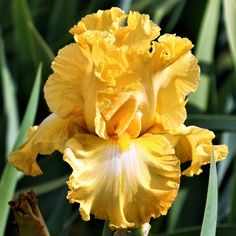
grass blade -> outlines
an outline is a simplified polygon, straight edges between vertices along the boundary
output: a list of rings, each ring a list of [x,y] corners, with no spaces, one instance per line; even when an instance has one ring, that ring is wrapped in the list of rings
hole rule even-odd
[[[234,0],[225,0],[223,1],[224,11],[224,18],[226,27],[226,31],[229,43],[229,45],[233,60],[235,69],[236,71],[236,1]]]
[[[9,69],[8,69],[5,55],[4,44],[1,34],[1,30],[0,33],[0,66],[2,81],[2,90],[4,106],[4,110],[7,122],[6,135],[6,156],[9,154],[13,147],[18,129],[19,124],[18,111],[14,84]]]
[[[104,223],[102,234],[102,236],[112,236],[113,234],[113,233],[109,228],[108,223],[106,220]]]
[[[41,60],[42,61],[50,63],[54,57],[54,56],[51,50],[40,34],[34,26],[30,10],[26,0],[13,0],[12,3],[13,27],[14,25],[14,37],[16,44],[16,48],[18,51],[17,57],[18,56],[21,63],[26,64],[30,61],[33,61],[36,69]]]
[[[210,173],[208,187],[207,197],[202,226],[200,236],[215,236],[216,234],[217,219],[218,201],[218,191],[217,176],[216,163],[214,157],[214,153],[212,150],[212,155],[210,169]]]
[[[14,149],[18,148],[19,146],[22,142],[24,140],[27,138],[28,129],[33,123],[35,119],[40,92],[40,86],[42,74],[42,65],[41,62],[38,68],[34,84],[31,94],[26,110],[17,138]]]
[[[210,73],[209,69],[213,63],[214,47],[215,49],[217,31],[220,15],[220,6],[221,0],[208,0],[207,6],[205,10],[196,47],[196,56],[202,65],[201,70],[202,70],[200,86],[196,92],[190,96],[190,102],[202,111],[206,111],[208,105],[208,101],[210,85],[210,78],[209,73]]]
[[[51,63],[52,59],[53,61],[54,55],[50,48],[44,40],[32,22],[29,22],[28,25],[29,29],[32,34],[33,37],[40,47],[44,51],[47,58]]]
[[[234,159],[234,164],[232,177],[230,178],[232,178],[232,182],[231,189],[232,191],[230,195],[230,200],[229,213],[228,222],[231,223],[235,223],[236,221],[236,159]]]
[[[177,5],[173,11],[173,13],[170,17],[170,20],[169,18],[166,28],[166,30],[164,31],[168,32],[172,32],[175,26],[178,22],[179,18],[180,18],[184,8],[186,1],[187,0],[181,0],[183,1],[179,1]]]
[[[2,174],[0,182],[0,194],[1,192],[0,199],[1,212],[0,223],[0,236],[3,236],[4,234],[5,229],[8,215],[9,212],[8,201],[12,199],[19,176],[19,172],[17,172],[15,168],[11,166],[7,163]],[[34,85],[26,111],[23,120],[18,137],[17,136],[16,142],[14,148],[15,149],[24,141],[28,131],[28,128],[33,124],[36,113],[39,96],[41,76],[42,66],[41,64],[38,69]]]
[[[236,153],[236,147],[235,143],[236,137],[236,133],[234,132],[224,132],[222,135],[220,143],[223,143],[227,145],[229,150],[229,152],[226,159],[218,164],[218,180],[219,186],[221,186],[226,175],[227,175],[228,171],[228,170],[230,166],[233,161],[234,157]]]
[[[158,3],[154,12],[154,22],[158,24],[160,24],[164,17],[178,4],[179,0],[167,0],[159,2],[159,5]]]
[[[230,132],[236,131],[236,116],[234,115],[207,115],[197,114],[195,115],[189,115],[187,121],[186,120],[186,125],[193,125],[199,126],[203,128],[207,128],[211,130],[218,131],[232,131]]]
[[[168,232],[173,232],[176,227],[181,215],[181,211],[184,206],[188,193],[188,189],[184,189],[180,190],[175,201],[168,214],[168,223],[167,221]]]
[[[194,227],[190,227],[177,230],[175,232],[171,233],[167,233],[161,234],[163,233],[156,235],[158,234],[152,234],[152,236],[199,236],[200,232],[200,228],[197,226],[192,226]],[[217,227],[217,236],[235,236],[236,225],[229,225],[223,224]]]
[[[130,7],[132,0],[121,0],[120,4],[120,8],[123,10],[127,13],[129,12],[130,8]]]

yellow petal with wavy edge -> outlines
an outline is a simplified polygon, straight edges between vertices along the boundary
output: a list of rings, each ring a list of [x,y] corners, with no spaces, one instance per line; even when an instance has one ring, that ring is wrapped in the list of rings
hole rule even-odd
[[[128,140],[126,135],[123,140],[105,140],[93,135],[85,134],[78,134],[67,142],[64,154],[64,159],[72,167],[73,171],[68,182],[69,189],[68,198],[71,203],[80,203],[80,212],[84,220],[90,220],[90,213],[96,216],[96,218],[109,220],[111,228],[125,228],[138,226],[143,223],[149,221],[151,217],[157,217],[161,215],[165,215],[175,198],[179,187],[180,169],[179,160],[175,157],[173,148],[164,136],[147,134],[137,139],[132,139]]]
[[[186,118],[186,112],[185,105],[186,103],[185,98],[190,92],[194,92],[197,88],[199,83],[200,77],[200,70],[195,57],[191,54],[190,50],[192,46],[191,42],[189,40],[171,35],[165,35],[159,38],[159,48],[163,47],[166,48],[166,57],[168,58],[162,59],[162,52],[157,52],[160,58],[159,63],[162,63],[158,67],[163,69],[156,72],[155,79],[155,83],[154,87],[158,90],[157,94],[156,115],[156,122],[162,125],[163,129],[169,130],[174,129],[182,125]],[[154,59],[156,55],[157,56],[154,52]]]
[[[81,127],[73,120],[63,119],[54,114],[49,115],[39,126],[33,126],[29,131],[29,136],[27,141],[16,151],[11,154],[9,158],[10,163],[18,169],[28,175],[34,176],[42,174],[42,172],[36,160],[38,154],[48,155],[49,154],[56,150],[63,152],[64,148],[65,142],[69,140],[73,135],[82,131]]]
[[[175,149],[176,156],[181,162],[185,162],[189,161],[191,162],[190,167],[184,170],[182,174],[188,176],[193,176],[194,174],[199,175],[202,171],[201,166],[210,163],[212,154],[212,147],[214,152],[214,157],[216,161],[220,161],[225,159],[228,153],[227,145],[213,145],[211,140],[215,137],[214,133],[208,130],[193,126],[187,127],[183,126],[168,133],[163,133],[167,139],[171,142]]]
[[[69,31],[73,34],[76,42],[81,44],[81,38],[83,33],[91,31],[91,35],[95,31],[106,31],[114,35],[116,39],[114,44],[119,47],[122,46],[127,46],[131,49],[138,51],[142,51],[147,50],[151,47],[151,41],[158,37],[160,33],[160,27],[151,21],[148,15],[137,13],[139,12],[131,12],[127,15],[121,9],[113,7],[109,10],[104,11],[100,10],[96,13],[88,15],[81,19],[82,20]],[[122,24],[126,17],[127,19],[127,26],[123,25]]]
[[[116,37],[116,45],[119,46],[127,45],[132,51],[141,52],[146,51],[146,54],[151,47],[151,42],[155,39],[160,35],[160,27],[150,20],[149,15],[139,13],[130,11],[127,20],[127,26],[122,27],[118,29],[113,32]]]
[[[112,32],[114,30],[119,28],[123,21],[127,16],[124,11],[118,8],[114,7],[113,7],[109,10],[100,10],[96,13],[90,14],[80,20],[77,25],[70,29],[70,32],[74,35],[76,43],[78,40],[78,36],[84,32],[91,30],[108,31]]]
[[[83,111],[84,103],[84,97],[88,95],[87,93],[91,91],[90,87],[91,85],[91,75],[92,65],[90,61],[90,54],[85,49],[81,49],[78,45],[74,43],[67,46],[60,50],[59,51],[57,56],[52,64],[52,68],[54,72],[49,78],[46,83],[44,88],[45,98],[50,109],[52,111],[57,114],[61,117],[76,116],[76,115],[80,116]]]
[[[138,118],[141,124],[141,116],[136,114],[139,113],[138,109],[142,101],[142,93],[138,92],[138,88],[135,88],[135,84],[134,86],[130,88],[122,87],[119,91],[119,88],[113,89],[108,90],[103,92],[99,92],[97,97],[96,110],[97,114],[95,120],[96,133],[101,137],[108,139],[108,137],[116,136],[120,136],[123,132],[129,132],[130,136],[133,138],[137,137],[141,131],[141,125],[133,128],[139,128],[135,132],[129,128],[132,127],[131,123],[133,123],[135,118],[136,123]],[[135,137],[133,136],[135,133]]]

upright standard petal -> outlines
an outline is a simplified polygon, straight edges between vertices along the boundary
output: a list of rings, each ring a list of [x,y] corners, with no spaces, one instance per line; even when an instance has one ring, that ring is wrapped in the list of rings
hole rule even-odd
[[[34,176],[42,174],[42,172],[36,160],[38,154],[48,155],[49,154],[56,150],[63,152],[65,143],[67,141],[75,134],[78,133],[83,132],[82,128],[74,121],[70,119],[63,119],[54,114],[50,114],[39,126],[32,127],[29,131],[29,136],[27,141],[16,151],[11,154],[9,160],[11,164],[21,171],[28,175]]]
[[[183,175],[189,176],[193,176],[194,174],[199,175],[202,171],[201,166],[210,163],[212,154],[212,150],[214,153],[214,157],[216,161],[220,161],[225,159],[228,153],[227,145],[212,145],[212,141],[215,136],[214,133],[208,130],[193,126],[187,127],[183,126],[175,130],[168,132],[161,133],[171,142],[175,149],[176,156],[182,162],[191,162],[189,167],[182,172]]]
[[[156,118],[156,122],[162,125],[163,129],[169,130],[174,129],[182,125],[186,118],[186,111],[185,107],[186,101],[186,97],[190,92],[194,92],[198,86],[200,78],[200,70],[196,59],[190,51],[193,46],[189,40],[185,38],[181,38],[173,35],[164,35],[159,38],[159,42],[154,45],[154,51],[153,58],[156,58],[156,69],[154,65],[155,72],[154,79],[155,80],[154,85],[157,91]]]
[[[154,135],[148,134],[134,140],[124,137],[124,140],[112,140],[108,141],[89,134],[79,134],[68,141],[64,154],[64,159],[72,167],[73,171],[68,182],[69,189],[68,198],[71,203],[75,202],[80,203],[80,212],[84,220],[90,220],[90,213],[95,215],[96,218],[110,220],[110,228],[125,228],[138,226],[143,223],[149,221],[151,217],[156,217],[166,214],[168,210],[175,198],[179,187],[180,169],[179,160],[175,157],[173,148],[165,137],[158,135]]]
[[[127,16],[124,11],[118,8],[114,7],[109,10],[100,10],[96,13],[90,14],[83,18],[78,23],[78,24],[73,27],[70,31],[74,36],[76,42],[78,42],[79,36],[83,33],[90,30],[105,31],[111,32],[116,29],[118,29],[121,25],[123,21]]]
[[[61,117],[76,116],[80,116],[83,114],[84,102],[84,97],[87,96],[87,92],[91,91],[92,87],[91,76],[92,66],[90,57],[90,53],[85,49],[80,48],[79,45],[74,43],[67,46],[60,50],[59,51],[57,56],[52,64],[52,68],[54,72],[49,78],[46,83],[44,88],[45,98],[49,107],[51,111],[55,113]]]
[[[127,26],[121,27],[113,32],[113,33],[116,37],[116,45],[119,46],[124,46],[124,45],[128,46],[129,50],[134,51],[140,53],[147,52],[151,47],[151,42],[155,39],[160,35],[160,27],[150,20],[149,15],[139,13],[130,11],[130,12],[127,19]]]

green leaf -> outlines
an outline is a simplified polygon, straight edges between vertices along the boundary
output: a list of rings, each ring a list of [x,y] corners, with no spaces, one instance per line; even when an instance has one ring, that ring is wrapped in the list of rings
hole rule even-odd
[[[218,182],[220,187],[223,182],[224,177],[226,176],[228,172],[227,172],[233,160],[236,153],[236,147],[235,143],[236,137],[236,133],[234,132],[224,132],[222,135],[220,143],[222,143],[228,146],[229,152],[226,159],[218,164]]]
[[[185,228],[174,231],[176,232],[170,233],[159,234],[157,235],[153,234],[152,236],[199,236],[200,234],[200,227],[187,227],[189,228]],[[226,225],[221,225],[217,227],[217,230],[216,235],[219,236],[235,236],[236,229],[236,225],[228,225],[224,224]],[[210,234],[208,235],[210,236]]]
[[[42,49],[44,51],[47,58],[50,62],[54,59],[54,55],[50,48],[44,40],[32,22],[29,22],[28,25],[30,31],[32,34],[34,40],[35,38],[35,42],[37,42],[41,50]]]
[[[206,111],[208,104],[209,93],[210,87],[210,73],[211,73],[210,69],[213,62],[214,56],[214,52],[216,41],[217,31],[220,15],[220,6],[221,0],[208,0],[207,6],[205,10],[200,29],[200,31],[196,46],[196,55],[202,67],[201,68],[202,72],[200,85],[196,92],[190,95],[190,102],[202,111]]]
[[[120,8],[126,12],[129,12],[130,8],[130,7],[132,0],[121,0],[120,4]]]
[[[21,189],[14,194],[17,195],[21,192],[28,192],[33,189],[35,193],[37,196],[50,192],[59,188],[65,185],[65,184],[68,179],[68,175],[63,175],[65,176],[55,178],[55,179],[47,181],[47,182],[42,183],[38,183],[27,187],[28,188]]]
[[[19,132],[15,145],[15,149],[19,147],[23,140],[27,139],[28,129],[33,123],[35,119],[36,115],[39,98],[40,92],[40,86],[42,74],[42,64],[41,62],[38,68],[34,84],[29,101],[24,116]]]
[[[165,31],[168,32],[172,32],[176,24],[177,24],[180,17],[183,11],[186,1],[187,0],[182,0],[180,1],[179,1],[175,8],[174,7],[173,12],[170,17],[167,24],[166,29]]]
[[[52,42],[52,46],[54,49],[55,41],[61,41],[64,37],[68,37],[71,39],[72,36],[68,34],[68,29],[70,28],[83,16],[82,11],[77,11],[78,7],[79,9],[83,3],[84,2],[74,1],[58,0],[53,2],[52,10],[48,21],[48,29],[47,38],[49,42]],[[65,43],[65,42],[61,44],[62,45],[66,44]],[[58,28],[57,25],[61,25]]]
[[[59,194],[55,199],[52,199],[52,200],[56,205],[57,207],[54,208],[50,215],[50,217],[48,221],[47,220],[47,225],[48,229],[52,236],[53,235],[62,235],[62,229],[64,224],[65,226],[65,222],[69,217],[71,213],[72,208],[72,204],[68,204],[68,202],[65,196],[68,190],[67,189],[65,182],[64,181],[64,186],[61,190]]]
[[[229,43],[230,50],[232,55],[235,69],[236,71],[236,1],[234,0],[225,0],[223,1],[224,11],[224,18],[226,27],[226,31]]]
[[[15,87],[9,70],[7,66],[6,57],[5,59],[4,43],[1,34],[1,28],[0,30],[0,66],[2,81],[2,90],[4,106],[4,110],[7,122],[6,133],[6,155],[8,155],[12,149],[15,142],[16,135],[18,130],[19,123],[18,112]]]
[[[208,187],[207,197],[202,226],[201,231],[201,236],[215,236],[216,232],[217,219],[218,201],[218,192],[217,175],[216,164],[213,149],[212,151],[212,155],[210,169],[210,173]]]
[[[183,208],[187,197],[188,191],[188,189],[184,188],[186,189],[181,189],[178,194],[176,199],[173,204],[173,205],[170,209],[169,213],[168,214],[168,220],[167,224],[168,232],[172,232],[176,228],[177,224],[180,219],[181,213],[182,208]]]
[[[227,131],[227,130],[232,132],[235,131],[236,131],[236,116],[232,115],[207,115],[197,114],[195,115],[188,115],[188,119],[186,121],[186,125],[194,125],[199,126],[203,128],[207,128],[211,130],[218,131],[223,131],[221,130]]]
[[[231,190],[232,190],[230,197],[230,204],[229,209],[230,209],[229,213],[228,222],[231,223],[235,223],[236,221],[236,161],[234,158],[234,164],[232,178],[231,176],[232,180]]]
[[[163,18],[181,1],[179,0],[163,0],[165,1],[161,1],[160,4],[158,4],[155,10],[154,15],[154,19],[152,20],[158,24],[160,24]]]
[[[105,221],[104,224],[102,234],[102,236],[113,236],[113,232],[110,230],[108,225],[109,225],[107,221]]]
[[[51,62],[54,56],[51,50],[40,34],[34,26],[32,18],[29,7],[27,4],[26,0],[13,0],[12,5],[12,11],[14,31],[14,37],[16,45],[16,50],[18,50],[17,55],[21,63],[26,64],[30,62],[28,61],[33,61],[33,65],[34,64],[36,68],[40,62],[43,61]]]
[[[0,223],[0,236],[3,236],[4,234],[5,229],[8,215],[9,211],[9,208],[7,203],[12,199],[14,193],[18,178],[19,178],[20,174],[17,170],[8,163],[7,163],[3,171],[0,182],[0,194],[1,192],[0,199],[1,212]],[[18,148],[20,144],[24,141],[28,131],[28,128],[33,124],[36,112],[38,102],[40,87],[42,65],[40,65],[38,69],[36,77],[33,88],[27,108],[21,126],[19,134],[16,140],[16,142],[14,146],[14,149]]]

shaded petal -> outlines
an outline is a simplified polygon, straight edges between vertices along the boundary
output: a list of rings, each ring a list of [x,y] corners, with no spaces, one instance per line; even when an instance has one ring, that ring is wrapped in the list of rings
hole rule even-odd
[[[136,227],[143,223],[148,221],[151,217],[155,217],[166,214],[176,196],[179,185],[180,170],[179,161],[174,155],[174,150],[166,138],[162,136],[149,134],[136,139],[132,139],[128,140],[126,135],[123,141],[110,140],[108,141],[89,134],[80,134],[75,136],[67,142],[67,147],[64,153],[64,160],[68,162],[73,170],[72,174],[68,182],[69,189],[68,198],[72,204],[75,202],[80,203],[80,212],[84,220],[90,220],[90,213],[95,215],[96,218],[110,220],[110,228],[119,228]]]
[[[155,76],[156,83],[155,86],[158,90],[157,95],[156,116],[157,120],[156,121],[162,125],[164,129],[169,130],[174,129],[182,125],[186,118],[186,111],[185,106],[186,102],[185,98],[190,92],[194,92],[197,88],[199,83],[200,76],[200,72],[199,67],[197,63],[197,59],[189,51],[180,57],[174,62],[164,69],[158,72]]]
[[[125,132],[129,132],[130,136],[133,138],[137,137],[141,131],[141,119],[142,115],[140,113],[139,108],[143,102],[143,95],[141,92],[142,90],[139,82],[135,83],[128,84],[128,83],[124,86],[117,87],[113,89],[112,88],[102,91],[98,92],[96,104],[96,108],[95,129],[97,134],[101,137],[106,139],[110,136],[119,136]],[[133,131],[132,127],[134,128],[138,128],[138,130]],[[135,127],[133,126],[134,122],[136,123]],[[132,135],[136,135],[135,137]]]
[[[166,138],[170,141],[175,148],[176,155],[181,162],[185,162],[189,161],[191,162],[190,167],[184,170],[182,174],[189,176],[193,176],[194,174],[199,175],[202,171],[201,166],[210,163],[212,154],[212,147],[214,150],[214,157],[216,161],[220,161],[225,159],[228,153],[227,145],[212,145],[212,140],[215,136],[214,133],[208,130],[193,126],[187,127],[183,126],[171,132],[164,134]]]
[[[74,43],[67,46],[60,50],[59,51],[57,56],[52,64],[52,68],[54,72],[49,78],[46,83],[44,89],[45,94],[45,98],[50,109],[52,111],[62,117],[67,117],[73,115],[81,115],[83,111],[84,101],[84,97],[87,96],[88,86],[92,87],[91,86],[91,74],[92,66],[90,60],[90,54],[85,50],[80,48],[79,45]]]
[[[76,122],[72,120],[59,118],[56,114],[52,114],[46,118],[39,126],[32,127],[29,131],[29,136],[27,141],[16,151],[11,154],[9,160],[11,164],[21,171],[28,175],[34,176],[42,174],[41,170],[37,163],[36,159],[38,154],[48,155],[49,154],[56,150],[63,152],[65,143],[68,140],[76,133],[82,132],[82,130]]]

